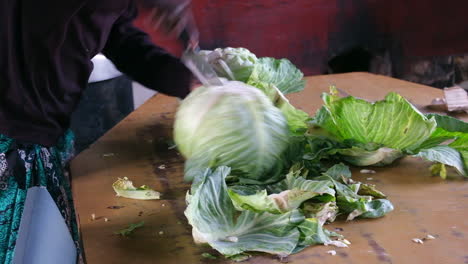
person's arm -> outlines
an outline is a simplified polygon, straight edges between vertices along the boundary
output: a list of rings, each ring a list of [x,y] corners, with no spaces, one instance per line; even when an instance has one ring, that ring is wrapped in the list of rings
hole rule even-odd
[[[138,82],[149,88],[168,95],[183,98],[190,92],[190,85],[192,78],[192,74],[179,59],[168,53],[163,49],[154,45],[147,34],[133,26],[132,22],[137,14],[136,5],[131,1],[129,7],[114,24],[106,44],[103,50],[103,54],[113,62],[119,70]]]

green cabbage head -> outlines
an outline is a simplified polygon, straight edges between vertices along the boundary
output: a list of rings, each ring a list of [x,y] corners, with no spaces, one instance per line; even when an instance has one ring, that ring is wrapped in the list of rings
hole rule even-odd
[[[242,48],[234,48],[228,47],[226,48],[218,48],[212,51],[205,50],[200,52],[201,55],[205,57],[212,66],[218,75],[219,76],[231,80],[235,80],[245,82],[249,79],[256,64],[258,59],[255,54],[251,53],[248,49]]]
[[[185,180],[192,180],[192,176],[207,167],[228,166],[232,169],[231,175],[245,183],[265,183],[273,180],[274,174],[280,172],[282,164],[282,155],[288,145],[290,136],[287,121],[280,110],[276,108],[263,92],[256,88],[237,81],[226,81],[225,85],[217,87],[199,87],[183,100],[177,112],[174,127],[174,140],[181,154],[186,158],[185,171]]]

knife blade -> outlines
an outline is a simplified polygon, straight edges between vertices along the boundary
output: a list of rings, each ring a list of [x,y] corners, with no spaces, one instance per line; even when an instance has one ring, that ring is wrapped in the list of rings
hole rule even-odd
[[[222,86],[223,83],[216,73],[212,67],[204,57],[199,54],[200,49],[198,45],[194,46],[189,45],[190,38],[188,32],[184,29],[180,37],[184,43],[186,48],[182,55],[181,60],[186,66],[194,75],[204,86]]]
[[[223,85],[222,81],[219,78],[214,70],[211,66],[205,59],[205,58],[198,54],[199,48],[194,49],[187,49],[183,54],[181,59],[186,66],[194,75],[204,86],[219,86]]]

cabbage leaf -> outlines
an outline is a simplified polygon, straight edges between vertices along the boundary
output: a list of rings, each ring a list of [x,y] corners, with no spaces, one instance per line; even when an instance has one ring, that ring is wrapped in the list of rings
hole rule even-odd
[[[287,94],[301,91],[304,89],[305,83],[303,79],[303,73],[298,69],[287,59],[278,59],[267,57],[263,58],[260,58],[255,65],[247,83],[253,86],[257,86],[257,84],[267,83],[276,86],[283,94]]]
[[[320,244],[340,246],[347,246],[341,236],[327,230],[322,226],[326,223],[334,221],[338,214],[348,213],[348,220],[355,217],[370,218],[380,217],[394,209],[389,201],[384,199],[375,199],[373,195],[363,196],[358,194],[361,184],[350,181],[351,173],[348,167],[342,164],[337,164],[320,176],[308,179],[308,171],[298,165],[292,166],[286,178],[276,184],[268,185],[238,185],[228,186],[226,182],[231,172],[229,167],[221,166],[214,169],[199,170],[192,184],[191,192],[187,194],[187,207],[185,214],[191,225],[194,239],[197,243],[206,243],[227,257],[253,251],[264,252],[281,256],[285,256],[299,251],[310,245]],[[295,192],[299,195],[286,195],[281,199],[272,198],[275,194],[289,192]],[[366,193],[370,190],[379,195],[383,195],[370,185]]]
[[[357,166],[382,166],[390,164],[398,159],[408,155],[451,166],[455,168],[461,175],[468,176],[468,124],[455,118],[433,114],[424,115],[403,97],[395,93],[389,93],[383,100],[372,103],[351,96],[340,98],[335,87],[331,87],[330,94],[322,94],[324,104],[315,115],[308,130],[308,136],[311,145],[322,146],[326,141],[329,146],[328,150],[323,149],[325,153],[318,157],[313,152],[303,157],[308,160],[333,159],[341,160]],[[445,143],[450,140],[454,142]]]
[[[231,256],[250,251],[256,251],[285,256],[291,254],[298,244],[300,233],[297,227],[305,218],[297,209],[283,214],[257,213],[250,211],[244,211],[239,214],[228,195],[228,188],[225,181],[230,172],[229,167],[219,167],[215,170],[207,169],[197,177],[198,186],[192,189],[191,194],[187,195],[188,207],[184,213],[192,226],[195,241],[199,243],[207,243],[222,254]]]

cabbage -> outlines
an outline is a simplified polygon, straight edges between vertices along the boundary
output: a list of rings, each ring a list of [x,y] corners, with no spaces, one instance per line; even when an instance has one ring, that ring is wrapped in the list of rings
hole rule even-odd
[[[301,110],[295,108],[277,87],[271,84],[263,83],[256,83],[255,86],[256,87],[263,91],[276,107],[281,110],[281,111],[287,120],[290,131],[295,134],[300,135],[304,134],[308,127],[308,122],[310,119],[309,115]]]
[[[257,61],[256,55],[252,53],[248,50],[244,48],[231,48],[229,47],[224,49],[218,48],[212,51],[205,50],[200,52],[200,55],[205,56],[210,64],[212,65],[219,77],[223,77],[232,80],[247,82],[252,72]]]
[[[287,59],[278,59],[267,57],[263,58],[260,58],[255,65],[249,78],[247,83],[257,87],[256,83],[257,84],[268,83],[274,85],[284,94],[292,93],[302,91],[305,85],[305,80],[303,80],[303,73],[298,69]]]
[[[231,80],[241,81],[246,83],[263,91],[278,109],[279,108],[286,118],[291,132],[295,134],[303,134],[307,129],[308,114],[292,106],[284,95],[290,93],[298,92],[304,89],[305,83],[303,79],[303,73],[297,68],[287,59],[277,59],[268,57],[258,58],[248,50],[244,48],[218,48],[212,51],[205,50],[200,53],[212,66],[215,70],[218,76]]]
[[[343,164],[323,163],[320,159],[340,157],[367,163],[389,162],[404,155],[401,148],[415,149],[428,141],[435,127],[432,118],[413,113],[409,117],[411,126],[406,126],[409,132],[419,131],[419,138],[401,138],[391,139],[363,133],[378,127],[378,123],[367,122],[374,106],[366,102],[367,111],[358,112],[348,118],[353,113],[355,105],[362,105],[364,101],[349,100],[340,106],[340,99],[334,96],[324,96],[325,106],[313,121],[321,130],[321,134],[314,134],[308,130],[311,119],[308,114],[294,107],[284,95],[304,89],[303,74],[288,59],[258,58],[246,49],[225,48],[202,52],[219,76],[227,79],[222,87],[199,87],[183,100],[177,112],[174,127],[174,140],[181,154],[186,158],[185,169],[185,179],[193,182],[186,200],[188,205],[185,214],[191,226],[195,242],[208,244],[220,253],[232,259],[244,259],[246,253],[254,251],[270,253],[283,257],[301,250],[311,245],[321,244],[347,247],[347,241],[341,236],[324,228],[325,223],[333,222],[341,214],[348,219],[381,217],[393,210],[393,206],[375,186],[353,181],[348,167]],[[394,99],[407,109],[409,105],[395,95]],[[403,122],[388,125],[399,131]],[[383,112],[393,110],[393,101],[385,109],[385,103]]]
[[[196,243],[208,244],[222,254],[226,256],[234,256],[241,253],[254,251],[275,254],[283,257],[303,249],[307,246],[317,244],[337,244],[342,243],[331,238],[341,236],[325,229],[318,218],[306,218],[300,210],[292,208],[284,212],[274,214],[261,210],[257,211],[249,210],[238,211],[233,201],[229,195],[229,189],[226,183],[226,179],[230,173],[229,167],[220,166],[215,170],[206,169],[195,175],[195,181],[186,199],[188,206],[184,213],[192,227],[192,233]],[[312,187],[305,184],[306,188]]]
[[[451,117],[432,114],[424,115],[403,97],[395,93],[389,93],[383,100],[373,103],[350,96],[342,98],[338,97],[335,87],[331,87],[331,92],[322,96],[324,104],[314,117],[308,132],[310,146],[323,146],[325,141],[329,145],[326,150],[322,148],[325,153],[318,157],[315,153],[305,154],[305,158],[311,161],[328,158],[342,160],[357,166],[382,166],[391,164],[396,160],[407,155],[454,167],[461,175],[468,176],[468,124],[462,121]],[[445,169],[439,166],[440,175],[445,178]],[[454,140],[449,144],[443,144],[449,140]],[[311,147],[315,150],[320,147]]]
[[[338,98],[333,94],[323,94],[324,105],[318,112],[315,118],[316,124],[332,134],[341,141],[348,140],[354,140],[362,144],[373,143],[380,144],[388,148],[400,150],[415,149],[428,139],[437,126],[436,120],[428,118],[422,114],[403,97],[395,93],[389,93],[384,100],[372,103],[351,96],[343,98]]]
[[[186,217],[191,225],[194,238],[196,243],[206,243],[224,255],[231,256],[248,251],[255,251],[271,253],[285,256],[291,254],[298,244],[300,237],[300,232],[296,226],[304,220],[304,216],[296,209],[284,214],[255,213],[251,211],[247,211],[240,213],[236,210],[228,194],[225,180],[231,171],[226,167],[219,167],[213,171],[208,169],[196,175],[195,179],[199,184],[192,186],[191,192],[187,197],[188,206],[185,212]]]
[[[260,90],[241,82],[233,81],[227,81],[223,87],[199,87],[182,102],[176,114],[174,129],[174,140],[181,154],[186,158],[185,175],[186,180],[192,180],[196,171],[207,167],[230,166],[234,174],[241,181],[249,183],[267,183],[275,180],[274,176],[281,172],[282,163],[282,155],[288,145],[290,135],[287,122],[283,115]]]
[[[266,211],[270,213],[277,214],[284,213],[298,208],[305,201],[317,196],[322,196],[322,198],[333,200],[335,193],[332,182],[328,180],[321,181],[307,180],[300,174],[302,170],[294,168],[291,168],[285,179],[275,184],[267,186],[268,189],[258,190],[251,190],[247,187],[239,188],[234,187],[228,190],[231,200],[238,211],[247,210],[251,210],[257,212],[261,212]]]
[[[305,83],[303,79],[303,73],[292,63],[287,59],[277,59],[269,57],[257,58],[255,54],[244,48],[234,48],[228,47],[223,49],[219,48],[212,51],[207,50],[200,52],[212,66],[215,70],[218,76],[231,80],[242,81],[256,87],[268,85],[274,85],[284,94],[298,92],[304,89]]]
[[[195,177],[192,187],[186,198],[188,206],[184,213],[192,227],[192,233],[196,243],[208,244],[222,254],[229,257],[251,251],[264,252],[278,255],[283,257],[301,250],[311,245],[321,244],[347,247],[346,242],[342,236],[328,230],[324,227],[324,223],[334,221],[337,214],[346,214],[349,221],[355,217],[364,218],[373,218],[380,217],[393,210],[393,206],[382,193],[369,186],[351,180],[351,173],[345,165],[337,164],[321,175],[308,180],[309,175],[298,166],[292,166],[286,178],[275,184],[265,186],[245,185],[227,185],[226,181],[232,171],[227,167],[221,166],[215,169],[199,170]]]

